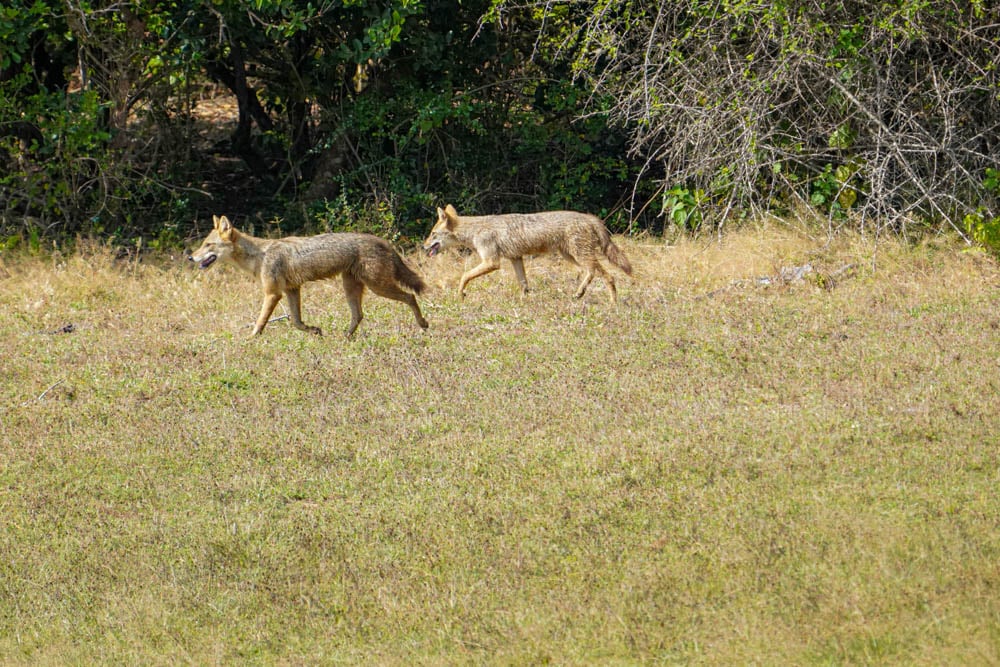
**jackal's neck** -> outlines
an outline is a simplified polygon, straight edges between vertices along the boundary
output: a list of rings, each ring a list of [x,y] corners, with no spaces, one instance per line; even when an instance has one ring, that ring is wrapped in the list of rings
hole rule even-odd
[[[233,249],[231,257],[233,262],[243,270],[255,276],[259,277],[262,263],[265,251],[268,244],[267,240],[258,238],[245,234],[241,233],[238,237]]]
[[[480,224],[480,219],[476,218],[460,218],[451,230],[452,233],[457,240],[462,243],[471,245],[476,235],[484,226]]]

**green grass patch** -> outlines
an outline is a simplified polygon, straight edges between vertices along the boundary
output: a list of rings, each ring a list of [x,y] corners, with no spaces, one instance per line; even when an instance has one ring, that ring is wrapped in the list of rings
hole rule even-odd
[[[621,305],[610,307],[602,287],[574,302],[575,272],[564,262],[542,257],[526,263],[533,293],[522,299],[508,268],[472,283],[464,301],[454,293],[463,257],[412,258],[434,287],[422,302],[432,328],[421,332],[401,304],[370,296],[356,337],[342,337],[349,316],[337,281],[303,289],[303,318],[328,332],[320,339],[276,321],[258,339],[246,339],[259,304],[256,285],[233,270],[196,271],[164,258],[122,265],[100,250],[52,261],[8,259],[0,286],[0,513],[0,655],[9,663],[544,663],[984,664],[1000,660],[1000,467],[998,267],[992,258],[943,243],[915,248],[845,236],[823,243],[785,227],[706,241],[622,243],[636,267],[635,279],[620,279]],[[759,279],[808,262],[819,277],[791,284]]]

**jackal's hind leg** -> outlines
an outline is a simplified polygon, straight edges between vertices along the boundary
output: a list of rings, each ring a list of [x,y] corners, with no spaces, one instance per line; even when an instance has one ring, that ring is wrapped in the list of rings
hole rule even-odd
[[[603,272],[603,277],[607,285],[609,292],[609,298],[612,304],[617,304],[618,299],[615,281],[609,272]]]
[[[318,327],[305,325],[301,318],[301,303],[300,288],[287,289],[285,293],[288,303],[289,315],[292,325],[296,328],[317,335],[322,335],[322,330]]]
[[[348,273],[343,273],[342,278],[345,294],[351,313],[351,320],[346,333],[347,338],[352,336],[363,318],[362,303],[362,298],[365,286],[362,282]]]
[[[418,303],[414,295],[395,286],[379,285],[369,282],[368,287],[376,294],[383,297],[399,301],[408,305],[413,313],[417,323],[422,328],[428,328],[428,323],[422,314]]]
[[[481,263],[464,274],[461,279],[459,287],[460,296],[464,298],[464,291],[467,284],[472,280],[476,278],[487,274],[497,270],[500,266],[499,259],[488,260],[484,259]]]
[[[580,299],[584,294],[595,275],[600,276],[608,286],[610,298],[613,303],[617,302],[617,296],[614,278],[596,261],[584,266],[585,274],[574,297]]]
[[[574,296],[574,298],[578,299],[582,297],[586,291],[594,276],[594,271],[589,267],[585,269],[584,276]]]

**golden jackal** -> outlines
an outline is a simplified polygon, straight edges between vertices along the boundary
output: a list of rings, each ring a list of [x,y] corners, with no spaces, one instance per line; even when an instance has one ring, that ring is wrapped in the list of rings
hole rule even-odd
[[[423,247],[431,257],[449,246],[463,246],[473,248],[479,253],[481,263],[461,276],[459,291],[463,298],[466,285],[473,279],[499,269],[501,258],[509,259],[524,293],[528,291],[522,256],[555,251],[584,269],[585,274],[574,297],[582,297],[596,273],[608,284],[611,302],[618,301],[614,278],[601,266],[598,257],[603,256],[629,276],[633,269],[626,256],[614,243],[604,223],[597,216],[571,211],[556,211],[525,214],[510,214],[486,216],[459,216],[453,206],[449,205],[443,209],[437,208],[438,219]]]
[[[322,334],[320,328],[305,325],[301,318],[300,286],[306,282],[334,277],[340,273],[351,314],[347,335],[352,335],[362,319],[362,295],[366,286],[377,294],[409,305],[420,328],[428,327],[414,295],[401,287],[418,294],[426,288],[422,279],[408,267],[387,241],[372,235],[355,233],[330,233],[307,237],[290,237],[273,240],[262,239],[238,232],[226,217],[213,216],[214,228],[199,249],[188,258],[205,270],[218,259],[231,262],[260,279],[264,294],[264,300],[251,336],[260,334],[283,295],[287,297],[291,323],[297,328],[311,333]]]

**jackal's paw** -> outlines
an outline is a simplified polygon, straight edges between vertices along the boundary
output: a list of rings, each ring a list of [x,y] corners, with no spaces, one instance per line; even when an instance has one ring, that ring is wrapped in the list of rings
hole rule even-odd
[[[322,332],[321,328],[314,326],[306,326],[304,329],[307,333],[319,336],[322,336]]]

